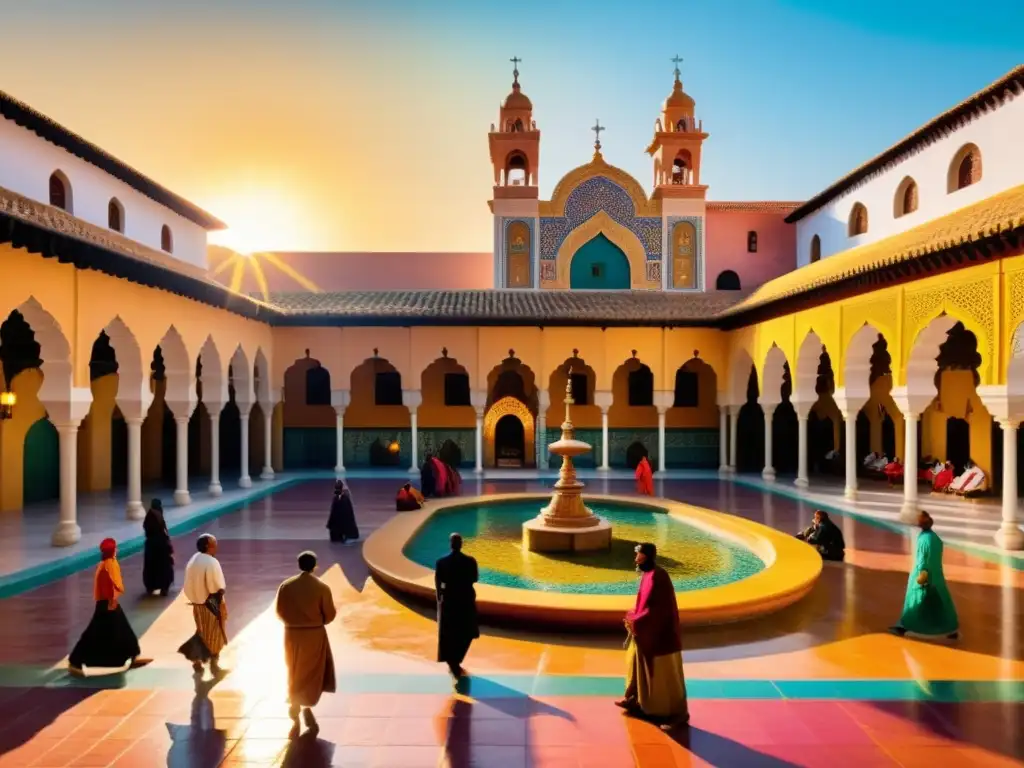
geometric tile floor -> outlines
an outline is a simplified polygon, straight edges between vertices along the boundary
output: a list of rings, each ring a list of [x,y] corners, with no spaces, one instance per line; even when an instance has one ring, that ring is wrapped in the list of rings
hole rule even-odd
[[[1024,572],[948,546],[945,571],[961,617],[962,639],[957,643],[928,643],[886,635],[902,604],[911,542],[904,533],[848,516],[840,520],[849,549],[845,564],[827,564],[817,588],[796,606],[756,622],[684,632],[684,660],[691,703],[690,733],[673,736],[621,715],[610,703],[622,690],[621,635],[533,633],[517,626],[485,627],[467,662],[470,681],[456,693],[434,660],[435,629],[431,609],[397,599],[369,580],[358,546],[330,545],[324,527],[331,483],[326,480],[294,485],[202,527],[218,536],[228,587],[231,642],[222,659],[231,673],[218,683],[196,683],[176,648],[192,631],[191,614],[180,593],[165,599],[141,597],[141,557],[121,562],[128,593],[122,603],[153,665],[131,673],[71,680],[61,671],[66,655],[91,614],[91,569],[0,601],[0,766],[161,766],[276,765],[299,766],[601,766],[828,766],[987,766],[1024,764]],[[315,548],[339,606],[338,620],[328,629],[339,674],[339,694],[325,696],[317,710],[321,728],[318,740],[288,743],[280,628],[271,612],[275,587],[293,571],[296,553]],[[725,482],[665,480],[663,495],[730,512],[791,532],[805,524],[812,511],[800,502]],[[351,484],[363,535],[393,515],[394,480],[353,480]],[[545,482],[485,482],[484,493],[538,490]],[[178,575],[193,550],[193,533],[177,538]],[[607,492],[631,493],[631,483],[610,481]]]

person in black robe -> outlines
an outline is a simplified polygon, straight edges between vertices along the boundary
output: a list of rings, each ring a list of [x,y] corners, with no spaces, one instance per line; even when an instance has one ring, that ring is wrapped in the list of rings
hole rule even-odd
[[[146,593],[151,594],[155,591],[159,591],[161,596],[167,596],[174,579],[174,557],[173,547],[164,516],[161,499],[153,499],[145,517],[143,525],[145,536],[143,578]]]
[[[421,492],[425,497],[430,498],[435,496],[437,492],[437,486],[436,488],[437,479],[434,471],[432,459],[432,454],[428,453],[424,458],[421,468]]]
[[[797,538],[815,547],[821,556],[823,560],[842,562],[845,557],[845,542],[841,529],[830,520],[828,513],[822,510],[815,510],[813,524],[798,534]]]
[[[462,552],[463,541],[461,535],[453,533],[450,538],[451,552],[437,561],[435,567],[435,585],[437,601],[438,641],[438,661],[447,664],[453,677],[457,680],[465,675],[462,665],[473,640],[479,638],[475,590],[474,585],[478,580],[478,567],[476,559]]]
[[[335,484],[334,494],[330,511],[329,519],[326,527],[329,529],[331,542],[344,542],[359,540],[359,534],[350,493],[342,481],[338,480]]]

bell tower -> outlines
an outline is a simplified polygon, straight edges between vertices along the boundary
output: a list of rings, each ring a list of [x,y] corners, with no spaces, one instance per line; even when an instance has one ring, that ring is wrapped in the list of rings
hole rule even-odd
[[[671,61],[675,64],[673,89],[663,104],[660,117],[656,120],[654,138],[646,150],[654,159],[654,190],[651,198],[661,202],[663,226],[662,271],[663,288],[669,290],[702,291],[706,289],[705,258],[706,185],[701,183],[701,153],[704,140],[708,138],[700,122],[695,119],[695,101],[683,90],[679,65],[682,59],[676,55]]]
[[[522,91],[519,81],[519,57],[513,57],[513,79],[512,90],[500,106],[498,123],[491,125],[488,141],[494,176],[493,198],[489,203],[494,219],[494,284],[496,288],[539,288],[539,268],[537,234],[539,230],[538,177],[540,133],[533,119],[532,102]]]

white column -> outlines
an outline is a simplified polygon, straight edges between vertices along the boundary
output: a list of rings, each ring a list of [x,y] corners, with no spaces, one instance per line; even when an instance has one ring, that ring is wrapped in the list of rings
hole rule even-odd
[[[475,463],[474,472],[479,478],[483,473],[483,429],[487,398],[487,391],[473,390],[470,394],[471,405],[474,409],[475,415],[475,436],[474,445]]]
[[[52,545],[61,547],[73,545],[81,539],[81,530],[77,522],[77,435],[80,421],[56,424],[59,440],[60,501],[59,506],[59,520],[52,536]]]
[[[719,404],[719,458],[720,462],[719,471],[720,476],[729,474],[729,446],[728,442],[729,434],[729,406],[724,404]]]
[[[866,385],[863,392],[851,391],[847,386],[835,390],[833,398],[844,420],[845,430],[843,453],[845,468],[845,480],[844,497],[850,500],[856,499],[858,491],[857,471],[859,462],[862,457],[857,457],[856,426],[857,417],[861,409],[868,399]],[[866,372],[860,378],[867,382],[868,377]],[[851,377],[851,372],[847,371],[847,376]]]
[[[128,520],[142,520],[145,515],[145,510],[142,500],[141,466],[141,431],[143,419],[138,417],[125,418],[127,430],[127,496],[128,494],[126,513]]]
[[[270,480],[274,479],[275,475],[272,464],[273,462],[272,453],[273,429],[273,404],[269,404],[265,406],[261,403],[261,408],[263,416],[264,455],[262,471],[261,470],[260,479],[265,480]]]
[[[657,411],[658,415],[658,466],[659,472],[665,472],[666,468],[666,420],[667,408],[663,407],[658,407]]]
[[[595,393],[594,403],[601,409],[602,423],[602,438],[601,463],[597,470],[605,472],[610,471],[610,466],[609,455],[610,451],[609,440],[609,411],[613,401],[613,393],[610,391],[599,391]]]
[[[738,421],[740,412],[742,405],[729,405],[730,421],[729,465],[729,470],[731,474],[737,473],[737,453]]]
[[[221,496],[223,490],[220,480],[220,418],[222,407],[218,404],[207,403],[205,406],[209,417],[210,431],[210,482],[208,490],[213,497]]]
[[[536,465],[538,470],[547,467],[548,460],[547,425],[547,413],[550,406],[550,395],[549,390],[538,390],[538,412],[535,442],[536,446]]]
[[[417,411],[422,402],[422,392],[419,390],[403,390],[403,402],[409,410],[410,416],[411,440],[411,464],[409,470],[409,474],[414,476],[419,474],[418,440],[418,424]]]
[[[773,464],[773,416],[777,403],[762,403],[762,408],[764,415],[764,467],[762,473],[763,480],[773,481],[777,478]]]
[[[350,394],[349,390],[332,390],[331,395],[331,403],[334,408],[336,415],[336,460],[335,473],[339,478],[345,474],[344,457],[344,416],[347,406],[350,401]]]
[[[1024,550],[1024,531],[1021,530],[1019,518],[1017,488],[1018,481],[1017,470],[1017,436],[1018,422],[1012,420],[1000,421],[1003,432],[1002,520],[1000,528],[995,537],[997,543],[1003,550]]]
[[[181,416],[175,414],[174,419],[176,431],[176,486],[173,496],[175,504],[179,506],[190,504],[191,499],[188,487],[188,436],[189,416],[185,415]]]
[[[249,442],[251,405],[247,405],[239,408],[240,416],[240,459],[241,463],[239,485],[242,488],[249,488],[253,485],[249,472]]]
[[[920,417],[920,413],[904,413],[905,432],[904,463],[904,499],[900,517],[904,522],[916,522],[919,513],[917,471],[918,441],[917,426]]]
[[[798,463],[797,476],[793,483],[798,487],[803,488],[809,487],[808,454],[808,419],[813,403],[809,403],[797,401],[792,403],[798,419]]]

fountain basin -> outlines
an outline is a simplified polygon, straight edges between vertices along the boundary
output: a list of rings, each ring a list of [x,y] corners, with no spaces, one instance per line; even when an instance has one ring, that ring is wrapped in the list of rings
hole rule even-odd
[[[610,549],[599,552],[581,550],[565,553],[530,552],[523,544],[520,528],[550,497],[534,494],[513,494],[429,502],[425,510],[397,515],[368,538],[362,553],[375,579],[416,599],[434,600],[433,561],[446,553],[447,534],[457,529],[465,538],[465,551],[477,558],[482,575],[477,590],[479,614],[496,621],[575,627],[621,628],[623,614],[634,606],[637,580],[632,564],[632,548],[639,540],[654,540],[676,587],[682,625],[707,625],[743,620],[777,611],[801,599],[813,586],[823,569],[819,555],[807,545],[763,525],[732,516],[663,499],[638,502],[634,497],[588,496],[587,501],[608,526],[616,528]]]

